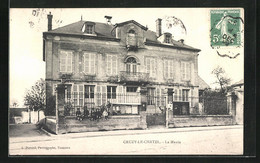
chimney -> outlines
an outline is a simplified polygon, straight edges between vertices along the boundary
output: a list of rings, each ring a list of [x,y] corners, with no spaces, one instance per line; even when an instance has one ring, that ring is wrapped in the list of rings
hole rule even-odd
[[[52,22],[53,14],[52,16],[50,11],[48,15],[47,14],[48,22],[48,31],[52,30]]]
[[[160,37],[162,33],[162,29],[161,24],[162,19],[158,18],[156,21],[156,33],[157,37]]]
[[[111,22],[112,16],[103,16],[106,18],[107,24],[111,25],[112,23]]]
[[[184,44],[184,39],[180,39],[179,42],[182,42],[180,43]]]

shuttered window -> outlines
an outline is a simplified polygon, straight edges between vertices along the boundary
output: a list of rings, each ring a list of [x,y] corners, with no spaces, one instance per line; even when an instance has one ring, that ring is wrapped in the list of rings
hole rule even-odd
[[[83,106],[83,102],[84,92],[83,85],[79,85],[75,84],[74,86],[73,84],[73,95],[72,99],[73,97],[74,106]]]
[[[164,77],[167,79],[173,79],[174,77],[174,69],[175,71],[174,66],[174,61],[172,60],[164,60]]]
[[[87,74],[95,74],[95,59],[96,55],[92,53],[84,53],[84,72]]]
[[[191,74],[191,64],[188,62],[181,62],[181,69],[182,79],[185,80],[190,80],[191,76],[190,78]]]
[[[72,67],[73,53],[71,51],[67,51],[61,50],[60,53],[60,72],[67,73],[71,73],[72,71]]]
[[[153,58],[146,58],[146,70],[148,74],[149,72],[149,76],[152,77],[156,77],[156,60]]]
[[[110,75],[116,75],[117,73],[117,57],[114,55],[107,55],[107,74]]]

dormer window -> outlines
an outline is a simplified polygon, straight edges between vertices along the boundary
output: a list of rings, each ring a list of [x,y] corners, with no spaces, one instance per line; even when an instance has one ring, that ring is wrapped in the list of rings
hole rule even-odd
[[[170,43],[171,42],[170,35],[166,35],[165,38],[165,43]]]
[[[85,23],[82,28],[82,32],[86,33],[84,34],[89,34],[94,35],[95,33],[95,23],[93,22],[85,22]]]
[[[131,29],[130,29],[127,34],[126,40],[126,44],[129,51],[130,50],[133,49],[131,50],[136,50],[137,46],[137,43],[136,34],[135,30]]]
[[[87,25],[86,28],[86,33],[89,34],[93,34],[93,25]]]

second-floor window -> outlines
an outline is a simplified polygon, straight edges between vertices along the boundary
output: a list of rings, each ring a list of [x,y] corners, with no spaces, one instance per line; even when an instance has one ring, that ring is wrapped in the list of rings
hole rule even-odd
[[[117,57],[114,55],[107,55],[107,74],[110,75],[116,75],[117,73]]]
[[[95,59],[96,55],[92,53],[84,53],[84,72],[87,74],[95,74]]]
[[[60,72],[65,73],[71,73],[72,71],[72,65],[73,55],[72,51],[66,51],[62,50],[61,52],[60,50]]]
[[[175,71],[174,66],[174,61],[172,60],[164,60],[164,76],[165,78],[170,79],[174,78],[174,69]]]
[[[146,70],[148,74],[149,72],[149,76],[152,77],[156,77],[156,60],[153,58],[146,58]]]
[[[188,62],[181,62],[181,70],[182,80],[190,80],[191,78],[191,64]]]
[[[137,70],[137,62],[135,58],[133,57],[131,57],[127,59],[126,66],[126,72],[130,74],[130,73],[135,74],[136,74]]]

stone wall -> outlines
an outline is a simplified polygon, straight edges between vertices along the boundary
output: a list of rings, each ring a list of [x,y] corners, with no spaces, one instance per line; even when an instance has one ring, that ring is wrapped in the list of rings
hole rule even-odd
[[[140,115],[134,115],[114,116],[110,116],[106,121],[104,118],[97,120],[93,121],[88,119],[81,120],[83,121],[76,120],[76,117],[72,117],[60,118],[59,121],[58,130],[58,134],[60,134],[72,132],[83,132],[113,130],[118,130],[123,129],[121,130],[134,129],[146,129],[147,127],[146,120],[146,116],[145,112],[141,112]],[[44,125],[45,129],[57,134],[56,129],[56,120],[52,118],[49,117],[45,119]]]
[[[215,126],[230,125],[234,125],[235,123],[233,119],[233,116],[229,115],[190,115],[188,116],[173,116],[169,117],[169,127],[193,127],[198,126],[196,127],[203,126]]]

